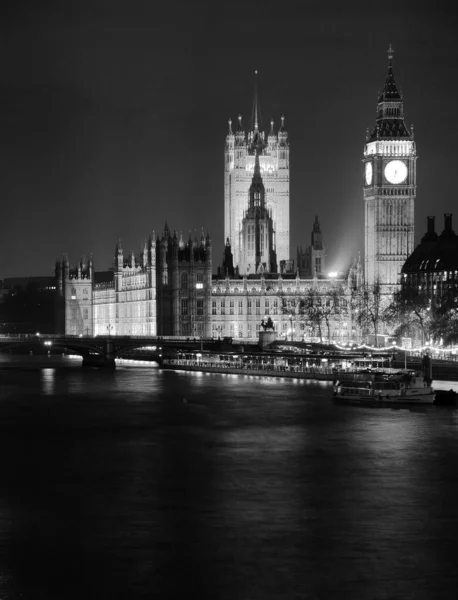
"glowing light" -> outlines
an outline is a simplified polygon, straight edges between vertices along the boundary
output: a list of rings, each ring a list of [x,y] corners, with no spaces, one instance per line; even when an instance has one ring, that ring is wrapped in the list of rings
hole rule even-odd
[[[394,344],[390,346],[385,346],[373,347],[365,344],[355,345],[354,349],[359,350],[381,351],[382,350],[397,350],[415,352],[421,352],[425,350],[439,351],[448,352],[454,353],[458,351],[458,347],[447,348],[439,347],[433,347],[427,342],[424,346],[416,348],[407,348]],[[344,350],[349,349],[345,346],[342,346],[338,344],[334,344],[335,347],[340,350]]]
[[[338,273],[336,272],[329,272],[328,275],[329,278],[333,278],[337,277]]]

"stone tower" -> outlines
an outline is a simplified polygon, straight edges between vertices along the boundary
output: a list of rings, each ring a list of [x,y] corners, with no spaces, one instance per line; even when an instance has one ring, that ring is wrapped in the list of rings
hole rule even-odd
[[[245,212],[241,228],[241,245],[242,251],[241,255],[240,270],[245,274],[276,273],[277,269],[276,252],[275,254],[273,223],[271,215],[271,210],[267,209],[265,202],[265,189],[261,175],[259,157],[256,153],[254,172],[249,192],[248,208]]]
[[[242,117],[238,116],[238,122],[235,134],[232,129],[232,121],[229,119],[229,129],[226,137],[224,182],[225,188],[224,213],[224,241],[229,240],[232,250],[235,268],[239,268],[240,275],[244,274],[241,269],[242,259],[242,222],[247,206],[247,199],[254,172],[256,155],[259,156],[260,170],[265,188],[265,201],[267,209],[271,212],[275,236],[274,242],[278,262],[290,259],[289,232],[289,143],[283,115],[278,133],[275,132],[274,121],[270,120],[270,130],[267,138],[263,130],[257,88],[257,72],[255,72],[255,86],[251,127],[247,134],[242,126]]]
[[[77,267],[71,268],[67,255],[63,255],[63,259],[56,262],[56,302],[57,314],[56,333],[68,335],[93,335],[93,305],[92,296],[94,280],[94,274],[92,258],[82,257]]]
[[[316,215],[311,234],[311,244],[303,250],[301,245],[301,247],[297,249],[297,266],[300,278],[320,278],[324,277],[325,269],[325,248],[323,244],[322,233],[318,217]]]
[[[414,248],[414,209],[416,190],[416,151],[413,128],[408,129],[404,121],[403,98],[396,85],[393,72],[393,50],[390,45],[388,52],[388,70],[383,91],[378,98],[376,123],[371,133],[367,132],[364,153],[365,247],[365,282],[371,286],[377,281],[384,286],[386,291],[390,291],[399,283],[402,266]]]

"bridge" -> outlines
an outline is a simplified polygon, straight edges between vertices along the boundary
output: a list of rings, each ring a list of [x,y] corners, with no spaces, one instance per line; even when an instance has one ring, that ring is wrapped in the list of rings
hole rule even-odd
[[[21,334],[17,335],[0,335],[0,353],[20,347],[35,349],[37,345],[69,352],[82,356],[83,360],[83,366],[115,367],[115,359],[134,350],[147,350],[149,355],[156,363],[161,364],[163,355],[170,352],[183,351],[213,350],[217,351],[229,349],[230,343],[227,339],[167,336],[145,337],[117,336],[77,336],[42,334]]]
[[[251,339],[211,338],[167,336],[141,337],[104,335],[90,336],[79,335],[79,336],[43,334],[0,334],[0,353],[20,347],[34,351],[37,347],[63,351],[82,356],[82,366],[90,366],[115,368],[115,358],[127,358],[133,350],[146,350],[149,359],[161,365],[164,357],[179,352],[197,352],[201,351],[228,352],[276,352],[285,354],[302,353],[319,358],[323,356],[342,357],[349,359],[366,355],[361,350],[353,349],[339,350],[332,344],[328,344],[276,339],[261,348],[257,342]],[[382,348],[375,354],[389,357],[392,352]]]

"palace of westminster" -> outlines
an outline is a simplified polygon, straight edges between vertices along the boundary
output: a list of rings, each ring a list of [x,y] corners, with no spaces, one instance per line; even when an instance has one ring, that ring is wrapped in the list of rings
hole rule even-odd
[[[317,338],[315,327],[296,314],[299,300],[313,297],[315,302],[339,304],[332,312],[326,331],[333,341],[345,342],[361,337],[350,303],[353,291],[365,284],[381,283],[385,290],[393,290],[399,283],[402,267],[414,250],[414,211],[416,187],[416,150],[413,127],[408,128],[404,122],[403,99],[394,81],[391,46],[388,52],[388,70],[383,90],[378,99],[376,121],[372,130],[367,131],[364,149],[365,260],[354,260],[346,276],[331,277],[326,274],[325,251],[318,216],[313,223],[310,246],[297,249],[296,260],[291,260],[289,234],[289,160],[290,146],[283,116],[277,132],[272,119],[268,133],[261,131],[259,103],[256,90],[250,129],[246,131],[240,115],[235,127],[230,119],[224,149],[224,241],[218,248],[218,256],[223,250],[223,259],[214,275],[213,245],[208,232],[197,239],[186,239],[166,224],[162,234],[151,236],[138,256],[124,254],[120,241],[116,246],[113,269],[96,272],[91,259],[82,259],[76,268],[71,267],[66,256],[56,262],[56,309],[57,331],[69,335],[192,336],[257,339],[262,320],[270,317],[279,337],[290,336],[297,340]]]

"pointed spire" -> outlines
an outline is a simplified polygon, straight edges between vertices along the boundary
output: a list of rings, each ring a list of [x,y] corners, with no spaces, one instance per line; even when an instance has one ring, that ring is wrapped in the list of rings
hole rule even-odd
[[[394,51],[390,42],[389,47],[387,52],[388,54],[388,58],[390,62],[390,66],[393,58],[394,52]]]
[[[392,61],[393,60],[394,51],[390,43],[388,50],[388,70],[383,91],[379,98],[379,102],[394,100],[400,101],[402,98],[397,88],[394,77]]]
[[[254,82],[254,93],[252,115],[252,122],[251,126],[253,131],[256,132],[260,129],[262,122],[258,93],[258,72],[259,71],[255,70],[254,75],[255,75]]]
[[[413,139],[410,131],[407,127],[404,120],[404,113],[403,98],[395,83],[392,64],[394,52],[391,43],[388,49],[388,71],[386,76],[384,88],[378,97],[376,123],[369,136],[366,133],[366,142],[372,142],[381,139]]]
[[[232,126],[232,122],[231,118],[229,118],[228,123],[228,135],[233,135]]]
[[[270,123],[271,127],[270,129],[269,136],[275,136],[274,123],[273,117],[272,119],[271,117]]]

